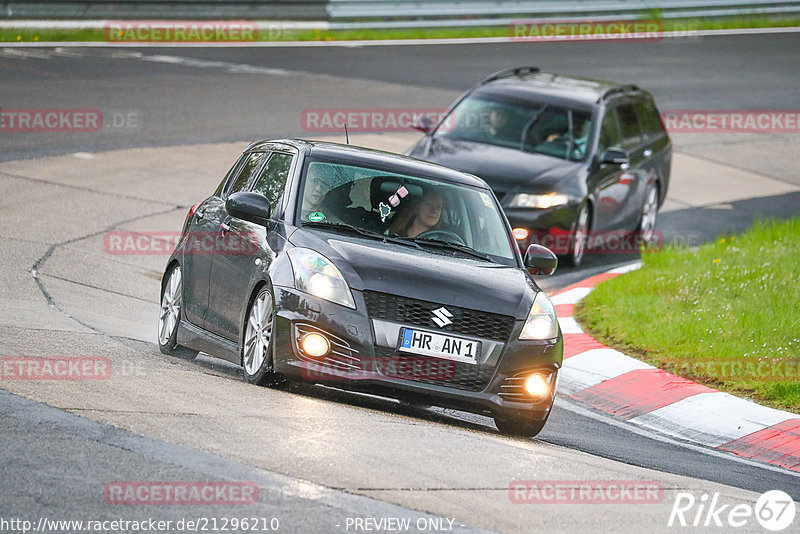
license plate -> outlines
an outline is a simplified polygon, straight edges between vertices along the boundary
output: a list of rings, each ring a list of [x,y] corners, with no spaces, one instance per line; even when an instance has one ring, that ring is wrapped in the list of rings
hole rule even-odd
[[[400,345],[398,349],[400,351],[442,358],[467,363],[476,364],[480,353],[480,342],[426,331],[408,328],[403,328]]]

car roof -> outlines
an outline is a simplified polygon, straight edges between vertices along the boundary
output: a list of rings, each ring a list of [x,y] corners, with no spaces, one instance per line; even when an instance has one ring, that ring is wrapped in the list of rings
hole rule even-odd
[[[358,146],[328,142],[297,139],[271,139],[255,142],[247,147],[246,151],[272,148],[276,145],[289,145],[307,156],[338,161],[343,163],[373,167],[396,173],[436,179],[453,183],[491,189],[484,181],[476,176],[433,163],[411,157]]]
[[[525,99],[532,99],[549,103],[588,109],[607,98],[617,95],[630,94],[647,94],[635,85],[592,79],[584,77],[539,71],[533,67],[512,69],[494,74],[473,88],[474,93],[505,94],[513,95]]]

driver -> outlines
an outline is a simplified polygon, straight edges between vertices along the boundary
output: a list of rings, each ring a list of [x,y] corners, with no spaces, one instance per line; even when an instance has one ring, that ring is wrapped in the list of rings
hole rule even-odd
[[[430,191],[410,203],[405,204],[393,218],[389,230],[391,234],[407,237],[416,237],[425,232],[441,228],[441,217],[444,205],[443,195],[437,191]]]

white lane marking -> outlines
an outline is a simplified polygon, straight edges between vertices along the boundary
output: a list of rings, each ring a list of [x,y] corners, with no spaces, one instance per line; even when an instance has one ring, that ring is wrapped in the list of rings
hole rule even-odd
[[[632,423],[664,433],[708,446],[715,447],[763,429],[789,419],[796,418],[794,414],[762,406],[726,393],[716,392],[698,394],[629,420]]]
[[[551,297],[551,300],[554,305],[571,304],[575,304],[581,300],[594,289],[591,287],[578,287],[563,292]]]
[[[564,394],[572,394],[634,370],[645,369],[654,369],[654,367],[613,349],[607,348],[592,349],[564,360],[563,369],[561,373],[563,380],[560,384]]]
[[[90,159],[94,159],[95,157],[93,154],[84,152],[76,152],[78,153],[73,153],[72,156],[79,159],[85,159],[89,160]]]
[[[606,414],[600,413],[580,406],[560,396],[555,400],[558,407],[579,415],[596,420],[602,423],[622,429],[638,435],[664,443],[684,448],[710,456],[727,460],[770,471],[800,478],[800,472],[794,471],[744,458],[729,453],[674,439],[655,431],[631,425],[630,422],[621,421]]]
[[[561,328],[562,334],[579,334],[584,332],[573,317],[558,317],[558,321]]]
[[[75,49],[68,49],[60,46],[52,50],[23,50],[7,48],[0,49],[0,57],[6,57],[14,59],[49,59],[53,57],[88,58],[132,59],[156,63],[163,63],[195,68],[221,68],[232,74],[254,74],[275,75],[279,76],[308,74],[304,72],[229,62],[205,60],[171,55],[156,54],[152,55],[146,55],[140,52],[115,50],[111,51],[83,51]],[[328,77],[326,75],[320,74],[316,76]]]

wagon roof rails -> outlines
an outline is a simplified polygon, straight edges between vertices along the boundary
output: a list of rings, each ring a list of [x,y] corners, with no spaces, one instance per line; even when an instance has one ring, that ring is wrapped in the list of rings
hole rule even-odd
[[[642,91],[637,85],[633,84],[627,84],[615,87],[614,87],[603,92],[603,93],[597,101],[598,103],[603,101],[613,96],[618,96],[616,95]]]
[[[523,66],[503,70],[495,73],[482,80],[479,84],[485,84],[499,79],[513,76],[517,76],[523,73],[534,73],[540,71],[539,67],[533,66]]]

